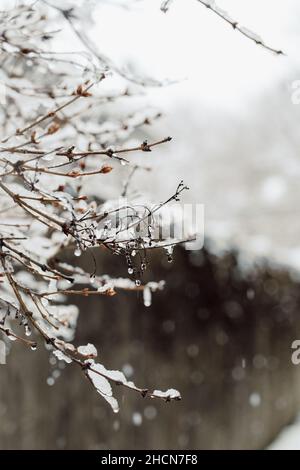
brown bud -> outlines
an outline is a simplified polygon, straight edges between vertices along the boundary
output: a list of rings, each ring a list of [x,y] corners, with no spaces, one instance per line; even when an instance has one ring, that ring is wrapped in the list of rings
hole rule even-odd
[[[89,294],[89,289],[88,288],[84,288],[82,291],[82,292],[84,296],[88,296]]]
[[[114,168],[108,165],[103,165],[100,171],[100,173],[106,174],[107,173],[111,172],[113,169]]]
[[[60,125],[56,122],[53,122],[49,127],[47,131],[47,134],[50,135],[55,133],[60,129]]]
[[[21,47],[20,52],[24,54],[29,54],[30,52],[34,52],[34,50],[29,48],[22,48]]]
[[[116,291],[112,288],[110,288],[105,291],[105,292],[107,296],[112,296],[116,295]]]
[[[141,145],[141,150],[145,152],[151,152],[151,150],[150,146],[149,146],[147,141],[144,141]]]
[[[36,131],[33,131],[31,134],[31,142],[35,144],[39,143],[36,141]]]
[[[69,172],[66,175],[66,176],[75,178],[79,176],[80,176],[80,172],[77,170],[73,170]]]
[[[82,85],[79,85],[76,90],[76,91],[72,93],[74,95],[86,97],[92,96],[93,95],[86,90],[84,90]]]

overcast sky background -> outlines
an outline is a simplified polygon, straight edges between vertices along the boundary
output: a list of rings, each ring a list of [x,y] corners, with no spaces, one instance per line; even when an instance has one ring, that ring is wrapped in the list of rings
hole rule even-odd
[[[272,54],[243,36],[196,0],[174,0],[167,14],[160,11],[161,0],[93,0],[83,3],[77,22],[99,50],[111,59],[118,68],[128,68],[141,77],[176,80],[175,84],[164,87],[151,87],[144,90],[146,94],[137,105],[137,109],[157,108],[162,111],[164,117],[145,131],[154,139],[171,135],[174,141],[146,155],[131,156],[154,167],[152,174],[138,175],[132,183],[158,202],[170,196],[181,179],[192,188],[183,201],[205,204],[206,235],[220,246],[237,246],[252,257],[263,256],[300,268],[300,251],[298,244],[300,229],[300,212],[298,207],[300,170],[298,126],[300,118],[300,106],[291,104],[292,82],[300,78],[300,30],[299,21],[300,5],[296,0],[218,0],[217,5],[229,13],[231,17],[262,37],[265,43],[285,52],[286,56]],[[54,48],[67,51],[82,50],[83,46],[68,29],[59,34]],[[107,177],[107,190],[118,189]],[[64,7],[81,3],[65,0]],[[52,0],[53,5],[63,6],[60,0]],[[91,16],[92,24],[85,22],[84,16]],[[108,79],[100,87],[111,86]],[[15,4],[15,0],[7,0],[10,5]],[[99,183],[95,178],[95,184],[99,191]]]
[[[292,0],[281,1],[277,0],[218,0],[218,5],[228,12],[235,19],[248,28],[262,37],[265,42],[286,52],[288,56],[284,58],[279,58],[256,46],[195,0],[175,0],[166,15],[160,11],[161,0],[126,1],[122,4],[131,4],[133,8],[127,9],[116,6],[121,3],[112,1],[96,2],[99,6],[94,17],[95,26],[91,36],[97,42],[99,49],[104,51],[119,64],[133,63],[140,73],[161,79],[167,78],[188,79],[162,93],[172,98],[179,93],[187,98],[191,96],[198,103],[204,102],[212,106],[221,106],[227,109],[237,109],[256,92],[261,92],[281,76],[285,76],[288,69],[300,66],[299,46],[300,30],[297,24],[297,14],[300,10],[298,1]]]
[[[185,201],[205,204],[206,220],[206,234],[221,246],[237,245],[252,256],[264,256],[300,268],[300,251],[298,247],[298,220],[300,215],[297,201],[300,196],[297,186],[300,173],[297,136],[299,112],[291,102],[292,82],[300,78],[300,28],[297,20],[300,9],[297,0],[220,0],[216,3],[241,24],[261,36],[265,43],[285,52],[287,56],[277,56],[256,45],[233,29],[209,10],[195,0],[174,0],[167,14],[160,12],[160,0],[123,1],[119,0],[95,0],[96,8],[93,17],[94,26],[87,32],[95,44],[120,67],[130,67],[139,75],[159,79],[177,79],[178,83],[166,87],[148,89],[144,104],[157,107],[163,111],[165,117],[152,128],[154,136],[172,135],[174,140],[168,147],[151,154],[151,163],[154,169],[153,175],[138,179],[137,185],[158,197],[165,198],[181,178],[192,188]],[[287,135],[294,131],[293,139]]]

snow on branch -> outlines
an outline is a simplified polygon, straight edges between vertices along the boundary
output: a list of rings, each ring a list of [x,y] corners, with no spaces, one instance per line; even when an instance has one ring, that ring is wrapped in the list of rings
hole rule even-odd
[[[233,29],[237,31],[250,40],[267,50],[278,55],[283,55],[284,53],[282,50],[274,48],[266,44],[261,37],[247,28],[239,24],[239,22],[233,19],[226,11],[222,9],[216,4],[215,0],[195,0],[197,1],[210,10],[219,17],[230,25],[231,25]],[[161,10],[165,13],[167,12],[173,0],[164,0],[161,5]]]
[[[112,385],[119,385],[149,397],[168,401],[181,399],[179,392],[170,389],[165,392],[140,388],[126,379],[123,373],[109,370],[95,361],[98,352],[92,344],[78,347],[72,344],[79,314],[77,306],[70,303],[71,299],[80,296],[114,296],[121,290],[127,292],[142,291],[145,306],[150,306],[152,293],[163,289],[164,281],[144,282],[144,275],[149,263],[148,254],[149,249],[166,248],[169,260],[173,246],[182,241],[163,237],[158,229],[161,221],[157,216],[166,205],[178,201],[187,188],[181,181],[163,202],[155,205],[148,201],[135,200],[131,193],[132,176],[138,171],[150,171],[148,163],[150,154],[171,141],[171,137],[163,137],[154,141],[136,140],[135,131],[159,118],[160,113],[147,111],[133,114],[125,111],[125,115],[120,117],[115,108],[101,111],[107,102],[111,106],[129,99],[133,94],[126,85],[117,92],[103,88],[103,81],[110,81],[110,64],[103,59],[94,64],[89,56],[81,52],[55,52],[55,38],[58,27],[57,16],[53,17],[53,8],[46,2],[36,2],[31,5],[18,5],[13,9],[0,12],[0,25],[1,79],[5,86],[5,104],[0,107],[0,332],[7,341],[18,341],[31,350],[39,349],[42,344],[59,360],[76,365],[103,398],[117,411],[119,406],[113,395]],[[100,248],[123,258],[128,270],[128,278],[112,277],[105,273],[98,275],[94,251]],[[100,188],[110,185],[110,174],[119,170],[123,172],[125,184],[120,184],[119,199],[102,199]],[[84,44],[89,45],[73,23],[83,12],[77,6],[68,11],[55,7],[61,21],[70,24]],[[75,263],[83,253],[87,253],[92,262],[87,272]],[[75,255],[70,264],[61,261],[61,255],[69,250]],[[140,154],[140,164],[130,162],[132,153]]]

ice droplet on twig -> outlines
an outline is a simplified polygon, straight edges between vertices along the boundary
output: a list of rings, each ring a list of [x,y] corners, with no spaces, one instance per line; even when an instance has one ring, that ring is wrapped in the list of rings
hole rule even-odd
[[[77,247],[74,252],[74,255],[77,257],[81,256],[82,253],[80,248],[78,247]]]
[[[145,307],[147,307],[151,306],[152,300],[152,294],[151,289],[147,286],[145,286],[143,293],[143,299]]]

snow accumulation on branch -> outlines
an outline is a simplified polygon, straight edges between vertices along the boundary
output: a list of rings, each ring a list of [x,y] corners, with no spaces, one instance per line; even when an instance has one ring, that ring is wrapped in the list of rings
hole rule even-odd
[[[17,4],[13,9],[0,12],[1,35],[0,39],[1,61],[0,79],[5,88],[5,96],[0,96],[1,139],[0,152],[0,331],[7,341],[18,341],[35,351],[42,342],[58,360],[77,365],[99,394],[118,412],[119,406],[113,395],[111,384],[120,385],[141,395],[168,401],[181,399],[180,394],[172,388],[164,392],[139,388],[121,372],[109,370],[96,361],[97,351],[93,345],[75,347],[73,343],[79,308],[65,301],[76,296],[112,296],[121,291],[142,291],[145,305],[150,306],[152,293],[164,287],[164,281],[143,283],[143,275],[148,265],[147,250],[165,247],[169,258],[173,246],[181,241],[160,236],[158,214],[168,204],[178,200],[187,187],[181,181],[172,195],[160,204],[154,205],[141,199],[129,198],[133,176],[139,171],[150,171],[148,165],[131,163],[130,157],[132,153],[148,154],[170,141],[172,137],[164,137],[156,141],[136,141],[133,132],[161,117],[159,113],[129,113],[120,119],[113,111],[99,117],[100,107],[108,103],[114,105],[127,100],[136,93],[128,87],[128,77],[114,66],[105,56],[100,56],[79,28],[85,22],[84,3],[66,11],[45,1],[26,5]],[[111,278],[108,274],[96,275],[96,261],[92,251],[100,247],[124,258],[128,271],[128,278]],[[66,23],[87,50],[76,52],[55,52],[55,39]],[[117,171],[119,166],[126,174],[117,199],[102,200],[98,189],[110,174]],[[88,250],[94,263],[89,273],[74,264],[62,262],[61,256],[67,250],[72,250],[76,258]],[[118,73],[122,82],[119,90],[102,88],[102,84]],[[145,79],[133,81],[135,86],[148,83]]]
[[[248,39],[252,41],[258,45],[271,52],[278,55],[283,55],[284,53],[282,50],[273,48],[265,43],[261,37],[247,28],[239,24],[239,22],[232,18],[226,11],[222,9],[216,4],[215,0],[195,0],[200,3],[207,8],[212,12],[231,26],[232,28],[240,33]],[[171,4],[174,0],[164,0],[161,5],[161,10],[166,13],[168,11]]]
[[[148,250],[164,248],[171,262],[173,246],[183,240],[163,234],[164,212],[172,203],[180,200],[182,193],[188,189],[181,180],[170,196],[158,204],[154,204],[136,195],[131,186],[138,172],[151,171],[145,157],[171,142],[170,136],[151,141],[136,138],[146,126],[159,119],[160,113],[148,110],[137,112],[116,112],[115,105],[125,109],[129,99],[140,94],[142,85],[158,86],[165,85],[148,78],[136,77],[119,68],[92,43],[85,33],[90,21],[90,11],[81,0],[72,8],[64,9],[58,1],[43,0],[27,5],[18,3],[14,8],[0,12],[0,49],[1,53],[0,92],[0,333],[8,341],[18,341],[34,351],[44,342],[48,350],[60,360],[77,365],[99,394],[118,412],[119,407],[111,385],[120,385],[141,395],[168,401],[181,399],[179,392],[171,388],[164,392],[137,387],[133,382],[128,381],[122,372],[109,370],[97,361],[97,349],[91,344],[77,347],[72,344],[79,312],[77,306],[70,304],[67,300],[81,296],[114,296],[120,291],[142,291],[145,306],[150,306],[152,293],[164,287],[164,281],[144,283],[144,273],[149,263]],[[106,274],[98,275],[94,251],[100,248],[125,259],[129,278],[113,278]],[[278,54],[283,52],[269,47],[258,37],[234,21],[212,1],[197,0],[242,34],[265,48]],[[76,51],[61,51],[63,40],[56,40],[66,29],[79,44]],[[114,197],[104,199],[101,190],[115,173],[120,174]],[[87,250],[93,262],[89,273],[82,269],[75,261]],[[62,254],[68,250],[74,252],[74,259],[68,263],[64,262]],[[171,2],[167,0],[162,3],[162,10],[166,12]],[[132,158],[136,153],[141,156],[140,162]]]

